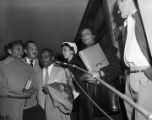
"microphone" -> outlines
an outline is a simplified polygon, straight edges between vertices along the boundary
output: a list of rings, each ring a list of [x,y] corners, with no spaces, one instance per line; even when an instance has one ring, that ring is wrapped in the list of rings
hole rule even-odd
[[[61,67],[66,68],[68,67],[68,64],[66,62],[56,61],[55,62],[56,65],[60,65]]]
[[[65,65],[67,65],[67,63],[59,61],[55,61],[56,64]]]
[[[70,67],[76,68],[77,66],[73,64],[71,64],[64,62],[59,61],[55,61],[55,63],[65,67],[71,66]],[[78,68],[77,67],[77,69],[78,69]]]

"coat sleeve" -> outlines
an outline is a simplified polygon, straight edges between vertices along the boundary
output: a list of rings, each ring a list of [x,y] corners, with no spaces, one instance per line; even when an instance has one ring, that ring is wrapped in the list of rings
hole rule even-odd
[[[7,86],[7,79],[5,77],[2,69],[0,69],[0,97],[6,97],[9,91],[9,88]]]
[[[118,59],[116,55],[117,51],[116,48],[115,48],[112,46],[107,49],[103,51],[105,51],[105,54],[110,64],[107,66],[101,69],[101,72],[102,70],[105,74],[105,78],[104,78],[107,82],[111,82],[117,78],[119,77],[117,76],[119,76],[121,71],[120,70],[120,64]]]
[[[63,113],[67,112],[65,113],[71,113],[73,106],[71,102],[67,99],[67,94],[63,92],[61,92],[57,90],[50,86],[48,86],[49,92],[50,97],[51,97],[55,107],[59,107],[59,108]]]

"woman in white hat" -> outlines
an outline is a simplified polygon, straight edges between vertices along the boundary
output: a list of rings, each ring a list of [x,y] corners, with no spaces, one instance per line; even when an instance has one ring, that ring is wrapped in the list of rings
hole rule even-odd
[[[61,46],[62,48],[62,52],[64,59],[66,59],[69,63],[71,61],[74,56],[77,52],[77,47],[75,43],[69,42],[63,42]]]
[[[85,68],[81,60],[77,54],[77,47],[75,43],[69,42],[63,42],[61,46],[62,48],[62,53],[65,60],[67,60],[68,63],[79,66],[80,67],[85,69]],[[88,99],[82,92],[78,86],[74,83],[76,91],[78,91],[80,94],[78,98],[74,101],[74,112],[75,110],[77,111],[78,109],[78,116],[77,116],[79,120],[90,120],[90,116],[88,106],[88,102],[87,98]],[[68,67],[68,68],[72,73],[77,81],[86,92],[87,90],[87,86],[86,81],[82,81],[81,76],[83,76],[84,73],[76,69],[77,68]]]

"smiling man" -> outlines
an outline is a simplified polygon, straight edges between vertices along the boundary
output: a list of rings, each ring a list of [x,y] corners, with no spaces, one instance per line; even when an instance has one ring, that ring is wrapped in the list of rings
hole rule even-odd
[[[67,69],[64,68],[59,65],[56,65],[54,61],[54,55],[52,51],[52,50],[45,48],[40,53],[40,62],[43,68],[42,70],[36,73],[35,79],[34,79],[36,83],[35,84],[38,90],[38,104],[45,110],[46,116],[46,120],[70,120],[70,114],[72,110],[72,103],[68,96],[70,96],[66,93],[71,92],[69,93],[73,92],[71,90],[73,89],[68,89],[68,92],[66,92],[62,89],[63,90],[57,88],[59,87],[56,87],[61,85],[63,87],[70,86],[70,84],[68,83],[72,82],[72,80],[69,73]],[[55,86],[55,88],[59,90],[57,90],[54,89]],[[73,87],[68,87],[71,88]],[[53,85],[54,87],[52,87]]]
[[[34,41],[27,41],[24,46],[24,50],[26,57],[25,55],[24,61],[33,67],[34,71],[36,72],[40,70],[39,62],[37,58],[38,54],[38,50],[37,45]]]

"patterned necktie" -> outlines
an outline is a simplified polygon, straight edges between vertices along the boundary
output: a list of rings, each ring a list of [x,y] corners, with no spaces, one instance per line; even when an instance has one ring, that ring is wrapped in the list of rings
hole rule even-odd
[[[45,77],[45,84],[48,84],[49,76],[48,68],[46,68]]]
[[[33,60],[31,58],[30,63],[30,64],[33,68]]]

